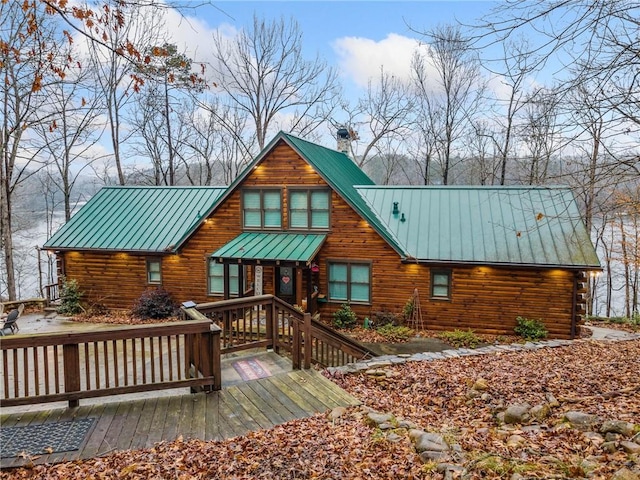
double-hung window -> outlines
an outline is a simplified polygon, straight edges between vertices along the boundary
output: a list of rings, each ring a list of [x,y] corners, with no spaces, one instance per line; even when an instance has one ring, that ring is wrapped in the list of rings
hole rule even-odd
[[[431,269],[431,297],[435,299],[451,299],[451,269]]]
[[[371,295],[371,263],[337,262],[329,262],[328,267],[328,286],[329,300],[336,301],[344,301],[356,303],[370,303]]]
[[[224,295],[224,265],[213,260],[209,260],[208,282],[209,288],[209,294],[214,295]],[[240,265],[234,264],[229,264],[229,296],[238,296],[239,292],[238,278]]]
[[[153,285],[160,285],[162,282],[161,267],[162,263],[160,258],[150,258],[146,260],[147,279],[147,283]]]
[[[294,229],[329,229],[329,215],[330,195],[329,190],[322,189],[300,190],[292,189],[290,194],[289,203],[289,228]]]
[[[281,194],[279,189],[267,189],[263,190],[257,189],[249,189],[243,191],[242,201],[243,205],[243,224],[244,228],[255,229],[268,228],[279,229],[282,225],[281,202]]]

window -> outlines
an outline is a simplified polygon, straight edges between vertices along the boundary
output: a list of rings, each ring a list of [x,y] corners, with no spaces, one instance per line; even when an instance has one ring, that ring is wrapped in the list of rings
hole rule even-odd
[[[213,260],[210,260],[208,276],[209,280],[209,294],[216,295],[224,295],[224,265]],[[229,264],[229,282],[230,296],[238,296],[238,283],[239,265],[235,264]]]
[[[329,229],[329,190],[292,190],[290,195],[289,208],[289,227],[292,229]]]
[[[243,193],[243,222],[244,228],[280,228],[282,223],[281,218],[281,197],[280,190],[245,190]]]
[[[451,270],[439,270],[431,269],[431,297],[437,299],[449,299],[451,291]]]
[[[328,270],[329,274],[329,299],[335,301],[347,301],[357,303],[369,303],[371,296],[371,265],[367,263],[348,263],[330,262]]]
[[[157,285],[161,284],[161,259],[147,259],[146,265],[147,271],[147,283],[150,284],[157,284]]]

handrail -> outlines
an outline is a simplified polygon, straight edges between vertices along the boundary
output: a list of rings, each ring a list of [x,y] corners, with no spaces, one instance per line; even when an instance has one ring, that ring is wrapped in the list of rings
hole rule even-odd
[[[376,356],[375,352],[365,347],[355,340],[318,321],[312,320],[310,314],[301,312],[275,295],[267,295],[239,298],[199,304],[190,309],[183,309],[186,315],[193,319],[209,318],[221,325],[223,331],[221,337],[223,344],[221,350],[224,353],[259,347],[273,348],[278,353],[282,350],[291,354],[294,368],[310,368],[311,362],[324,366],[336,366]]]
[[[56,333],[12,336],[0,343],[0,406],[7,406],[67,400],[70,407],[78,406],[79,399],[180,387],[203,388],[210,391],[221,389],[220,330],[206,321],[188,321],[138,326],[115,326],[89,332]]]

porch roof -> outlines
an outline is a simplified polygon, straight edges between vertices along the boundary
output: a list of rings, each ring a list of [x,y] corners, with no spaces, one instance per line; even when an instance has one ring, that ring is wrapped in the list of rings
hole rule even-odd
[[[210,257],[220,261],[237,260],[241,262],[258,263],[264,262],[269,263],[279,262],[308,264],[316,256],[326,239],[326,234],[265,233],[259,232],[244,232],[214,252]]]

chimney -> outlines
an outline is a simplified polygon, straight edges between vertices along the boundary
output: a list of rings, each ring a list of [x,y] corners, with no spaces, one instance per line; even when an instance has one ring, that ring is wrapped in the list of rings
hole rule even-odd
[[[351,137],[348,129],[342,127],[337,130],[337,150],[349,156],[349,144],[351,140]]]

